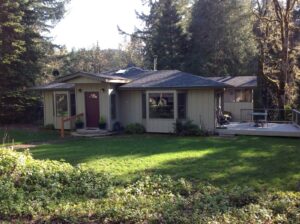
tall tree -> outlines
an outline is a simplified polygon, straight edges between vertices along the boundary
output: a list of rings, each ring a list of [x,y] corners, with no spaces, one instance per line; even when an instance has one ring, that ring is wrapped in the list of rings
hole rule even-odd
[[[0,8],[1,12],[0,17],[0,113],[0,118],[5,116],[4,111],[8,112],[24,110],[28,101],[25,93],[21,91],[30,86],[34,85],[37,77],[41,76],[43,66],[47,55],[54,47],[46,35],[50,28],[63,17],[65,10],[65,5],[68,0],[17,0],[13,1],[5,0],[0,0]],[[5,118],[1,120],[6,121]],[[10,114],[12,118],[14,116]]]
[[[189,55],[186,70],[199,74],[208,76],[223,75],[251,75],[255,73],[255,69],[256,45],[255,37],[253,34],[253,20],[251,8],[251,2],[247,0],[228,0],[224,1],[218,0],[214,1],[208,0],[197,0],[193,7],[192,17],[189,29],[190,34]]]
[[[297,65],[297,38],[293,35],[296,33],[294,28],[296,20],[293,16],[299,2],[296,0],[288,0],[280,1],[274,0],[270,1],[266,0],[255,0],[254,11],[257,18],[257,22],[255,28],[259,43],[260,54],[259,67],[259,74],[267,86],[272,87],[267,95],[274,98],[272,105],[276,105],[280,109],[284,109],[284,107],[292,97],[295,85],[294,81],[296,77]],[[267,90],[270,88],[264,88]],[[271,106],[267,104],[266,106]]]
[[[150,11],[150,15],[141,14],[140,13],[138,17],[144,22],[145,26],[143,30],[137,30],[134,35],[135,36],[140,38],[144,41],[145,45],[145,64],[148,68],[152,68],[153,60],[157,55],[158,59],[158,69],[182,69],[183,67],[184,59],[186,51],[186,37],[184,34],[181,23],[181,18],[177,10],[177,1],[167,0],[160,0],[158,1],[149,1]]]

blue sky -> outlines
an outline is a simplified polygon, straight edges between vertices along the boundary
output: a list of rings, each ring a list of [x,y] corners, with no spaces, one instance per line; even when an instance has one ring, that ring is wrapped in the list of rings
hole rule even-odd
[[[124,37],[118,34],[117,25],[118,25],[124,30],[128,32],[132,32],[135,26],[140,27],[142,23],[136,18],[135,11],[136,10],[140,12],[145,11],[147,7],[143,6],[141,0],[71,0],[71,3],[67,7],[68,11],[65,16],[65,18],[61,20],[51,32],[51,36],[53,36],[54,43],[66,46],[69,50],[73,48],[81,48],[83,47],[88,48],[94,45],[98,42],[101,48],[101,49],[110,48],[118,48],[120,43],[124,42]]]

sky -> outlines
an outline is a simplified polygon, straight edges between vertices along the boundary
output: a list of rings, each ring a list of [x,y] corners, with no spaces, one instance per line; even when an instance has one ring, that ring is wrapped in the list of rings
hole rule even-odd
[[[141,12],[146,10],[146,6],[143,6],[141,0],[71,0],[67,7],[67,12],[65,16],[55,27],[50,34],[53,38],[53,42],[60,45],[65,45],[70,50],[73,48],[79,49],[80,48],[89,48],[98,43],[101,49],[114,48],[118,48],[120,43],[124,43],[124,37],[119,34],[117,27],[119,25],[121,29],[129,33],[134,31],[134,27],[141,27],[141,22],[136,17],[135,11]]]

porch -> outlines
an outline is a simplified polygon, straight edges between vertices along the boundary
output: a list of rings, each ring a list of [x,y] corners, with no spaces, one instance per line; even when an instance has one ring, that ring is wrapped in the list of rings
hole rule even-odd
[[[249,113],[247,113],[249,119],[248,119],[243,122],[230,122],[230,123],[217,128],[216,127],[216,132],[220,135],[226,136],[229,135],[243,135],[266,136],[291,137],[300,137],[300,112],[296,110],[286,110],[282,111],[278,110],[265,110],[265,113],[260,112],[256,112],[256,110],[253,110]],[[254,119],[254,115],[263,116],[258,124],[258,120]],[[280,115],[278,114],[285,115],[279,120],[279,116],[275,116],[275,114]],[[245,111],[241,109],[241,116],[245,115]]]

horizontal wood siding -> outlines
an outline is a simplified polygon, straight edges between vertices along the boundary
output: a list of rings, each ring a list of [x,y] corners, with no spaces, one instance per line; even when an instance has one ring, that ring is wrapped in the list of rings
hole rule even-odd
[[[141,91],[120,91],[118,95],[119,95],[119,107],[120,115],[119,113],[120,122],[121,122],[123,126],[125,126],[131,123],[142,123],[142,102],[141,95],[142,95]]]
[[[47,91],[43,92],[43,99],[44,109],[44,125],[55,125],[54,118],[54,111],[53,92],[51,91]]]
[[[230,102],[232,103],[227,102],[227,104],[225,101],[224,106],[224,111],[227,111],[231,113],[232,115],[232,121],[237,122],[239,122],[241,117],[241,109],[253,109],[253,103],[251,102]]]
[[[214,90],[212,89],[208,89],[206,90],[190,90],[188,91],[187,100],[187,117],[195,123],[204,129],[211,132],[214,131],[215,127],[215,103]]]

